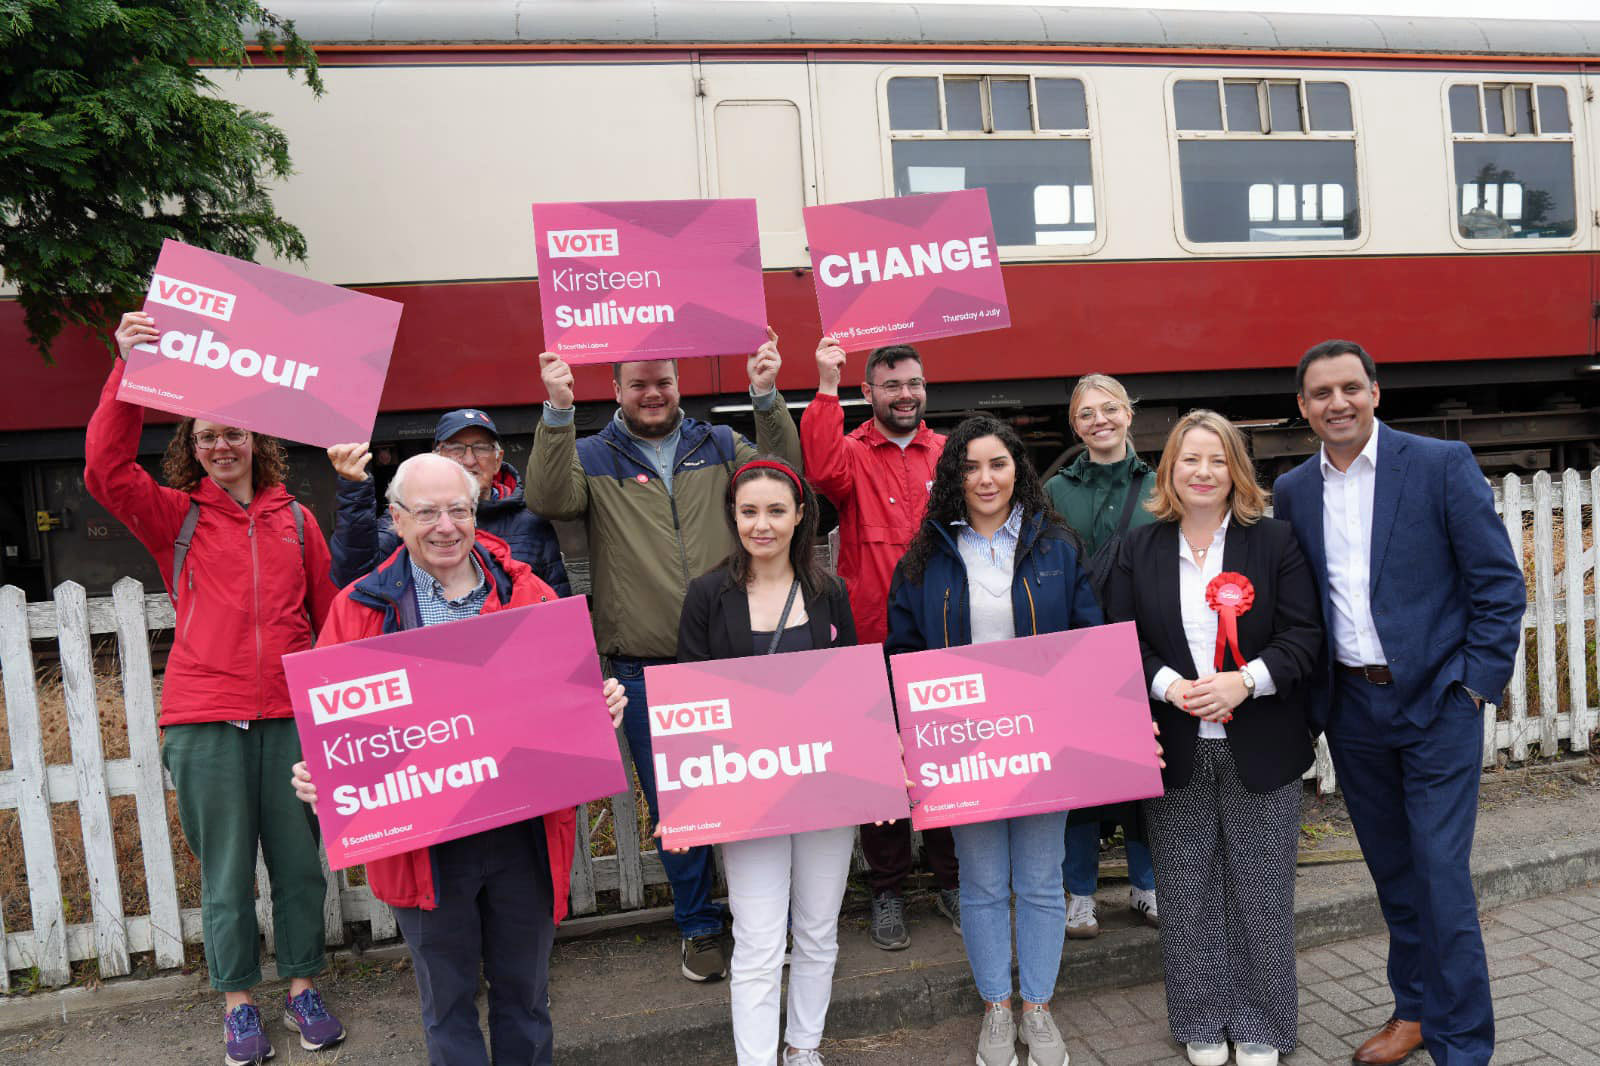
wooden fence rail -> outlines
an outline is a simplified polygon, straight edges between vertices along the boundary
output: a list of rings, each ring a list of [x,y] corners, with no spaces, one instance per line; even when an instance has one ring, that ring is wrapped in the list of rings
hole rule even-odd
[[[159,969],[181,965],[184,945],[202,941],[199,909],[180,907],[166,794],[173,787],[160,762],[149,633],[173,627],[174,615],[166,596],[146,594],[139,582],[123,578],[108,598],[90,598],[72,581],[57,587],[51,602],[28,604],[20,588],[0,588],[0,667],[12,756],[12,769],[0,771],[0,811],[17,811],[29,894],[31,929],[6,930],[0,904],[0,994],[11,990],[11,972],[36,968],[39,985],[69,984],[71,962],[96,958],[101,976],[127,974],[134,953],[151,952]],[[1564,740],[1572,751],[1587,750],[1597,711],[1587,699],[1591,678],[1600,684],[1600,662],[1585,624],[1600,615],[1600,589],[1595,588],[1595,523],[1599,468],[1586,474],[1567,469],[1556,484],[1547,473],[1536,474],[1528,486],[1515,474],[1494,484],[1496,500],[1519,558],[1525,558],[1531,512],[1533,586],[1516,671],[1505,696],[1507,714],[1488,704],[1483,715],[1485,767],[1501,757],[1523,762],[1532,750],[1549,757]],[[637,801],[631,790],[580,810],[571,886],[573,915],[637,911],[645,906],[647,886],[667,881],[657,852],[641,849]],[[392,913],[343,871],[329,875],[324,914],[327,943],[342,944],[350,924],[367,924],[374,942],[397,936]],[[57,643],[72,762],[46,765],[32,644],[52,640]],[[107,760],[102,749],[92,652],[94,638],[115,635],[130,755]],[[76,802],[89,888],[89,921],[68,923],[50,808]],[[133,795],[150,913],[128,916],[121,895],[109,800]],[[269,885],[263,861],[257,860],[258,914],[268,954],[273,950]],[[1337,784],[1324,740],[1308,776],[1326,793]],[[617,853],[591,856],[592,834],[609,819]],[[1537,644],[1534,669],[1527,670],[1525,650],[1529,632]],[[1557,567],[1555,525],[1559,515],[1562,567]],[[1536,686],[1537,705],[1530,708],[1530,687]]]

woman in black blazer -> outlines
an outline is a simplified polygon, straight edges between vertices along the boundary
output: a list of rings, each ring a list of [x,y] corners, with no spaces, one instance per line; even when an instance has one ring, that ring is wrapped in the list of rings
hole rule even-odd
[[[778,1059],[779,1005],[786,927],[793,934],[784,1064],[816,1064],[837,956],[837,926],[853,846],[854,825],[722,844],[734,933],[730,986],[735,1047],[739,1066],[769,1066]],[[730,480],[726,513],[735,544],[724,564],[689,583],[680,619],[677,658],[687,662],[855,645],[856,633],[844,584],[817,565],[815,550],[818,506],[809,485],[784,461],[766,456],[743,465]]]
[[[1305,688],[1323,641],[1320,602],[1312,575],[1288,524],[1263,516],[1266,504],[1238,429],[1214,411],[1192,411],[1173,428],[1163,451],[1150,508],[1158,522],[1129,532],[1107,587],[1106,614],[1114,621],[1135,621],[1155,720],[1165,748],[1164,795],[1145,806],[1156,875],[1171,1031],[1196,1066],[1220,1066],[1228,1061],[1228,1040],[1234,1041],[1238,1066],[1271,1066],[1296,1046],[1298,998],[1294,960],[1293,899],[1303,775],[1313,758]],[[1229,584],[1254,599],[1237,617],[1237,643],[1230,641],[1219,609]]]

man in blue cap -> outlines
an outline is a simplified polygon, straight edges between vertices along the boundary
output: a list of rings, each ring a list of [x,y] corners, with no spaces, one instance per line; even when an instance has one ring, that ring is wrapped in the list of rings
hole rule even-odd
[[[521,480],[514,467],[505,462],[497,428],[491,418],[481,409],[463,408],[442,415],[435,429],[433,451],[462,465],[478,483],[477,529],[505,540],[514,558],[526,564],[562,597],[571,593],[553,525],[526,508]],[[366,471],[371,459],[369,442],[334,445],[328,449],[329,458],[340,478],[337,521],[329,545],[333,560],[330,576],[341,588],[378,567],[401,543],[387,515],[377,515],[374,483]]]

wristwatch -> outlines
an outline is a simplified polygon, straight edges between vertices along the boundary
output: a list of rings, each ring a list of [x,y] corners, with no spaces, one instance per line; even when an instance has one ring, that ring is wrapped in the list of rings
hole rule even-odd
[[[1254,697],[1256,686],[1256,682],[1251,671],[1245,668],[1240,669],[1241,678],[1247,693],[1246,698]]]

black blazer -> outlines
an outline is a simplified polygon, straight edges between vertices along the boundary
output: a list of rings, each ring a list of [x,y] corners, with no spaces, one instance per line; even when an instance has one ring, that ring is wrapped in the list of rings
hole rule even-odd
[[[1308,684],[1323,643],[1320,595],[1289,524],[1269,517],[1247,526],[1231,521],[1226,535],[1222,570],[1243,573],[1255,588],[1253,607],[1239,618],[1239,643],[1247,661],[1260,657],[1271,673],[1277,691],[1271,696],[1246,698],[1227,725],[1229,744],[1241,782],[1252,792],[1265,792],[1297,780],[1312,763],[1313,751],[1308,722]],[[1106,591],[1106,613],[1112,621],[1135,621],[1144,662],[1146,689],[1164,664],[1190,680],[1212,672],[1212,662],[1194,663],[1183,628],[1178,595],[1178,523],[1169,521],[1131,529],[1123,543]],[[1163,700],[1149,701],[1165,752],[1164,787],[1181,788],[1190,781],[1200,720]]]
[[[677,653],[679,663],[752,656],[766,651],[753,646],[747,591],[733,584],[725,568],[719,567],[691,581],[688,586],[680,618]],[[824,594],[813,599],[802,590],[813,649],[852,646],[857,643],[856,632],[843,580],[829,576]]]

